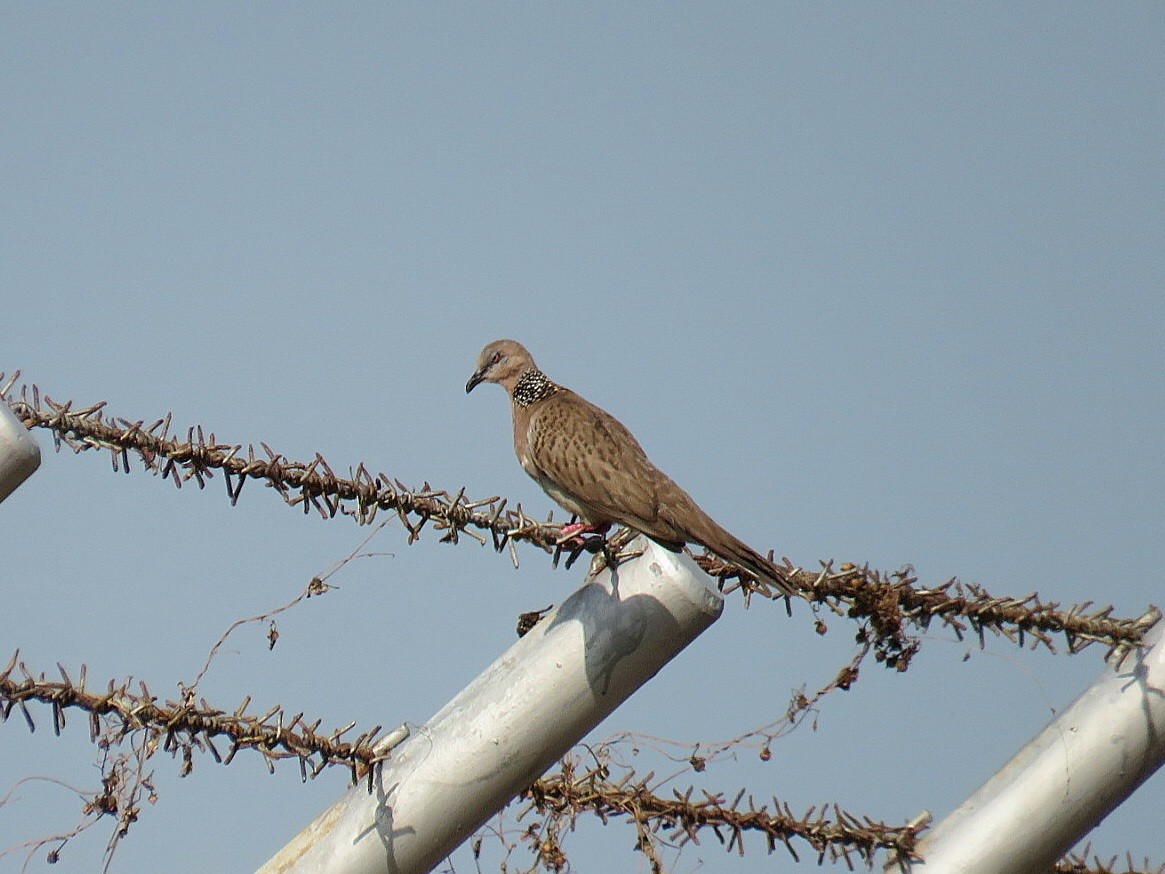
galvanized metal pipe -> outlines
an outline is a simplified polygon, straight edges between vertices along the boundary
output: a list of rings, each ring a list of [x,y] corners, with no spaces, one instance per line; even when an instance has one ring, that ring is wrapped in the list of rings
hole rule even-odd
[[[29,432],[4,401],[0,398],[0,503],[6,498],[38,468],[40,463],[40,448]]]
[[[1146,648],[1111,661],[1094,684],[967,800],[922,839],[918,849],[923,861],[904,865],[911,874],[1029,874],[1045,872],[1165,762],[1165,622],[1159,621],[1146,636]],[[901,870],[894,861],[885,870]]]
[[[377,772],[371,794],[366,783],[352,788],[264,865],[260,872],[320,872],[412,874],[430,870],[567,751],[721,615],[724,601],[689,557],[675,555],[640,536],[628,547],[644,554],[591,578],[525,635],[424,725],[415,727]]]

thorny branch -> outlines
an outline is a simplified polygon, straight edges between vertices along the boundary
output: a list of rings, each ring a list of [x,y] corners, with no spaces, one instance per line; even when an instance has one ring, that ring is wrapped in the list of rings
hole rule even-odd
[[[261,453],[252,445],[223,443],[200,427],[189,427],[184,438],[173,434],[169,415],[151,423],[104,416],[104,402],[74,410],[72,402],[56,403],[33,386],[12,391],[19,372],[0,391],[1,396],[28,427],[50,429],[58,451],[63,443],[77,452],[93,449],[109,450],[115,470],[130,471],[130,452],[139,457],[147,470],[180,486],[193,479],[202,487],[219,471],[233,506],[247,480],[257,480],[276,490],[289,505],[319,512],[323,518],[348,515],[361,524],[371,524],[381,512],[395,513],[409,533],[409,544],[417,540],[430,522],[442,541],[458,543],[462,534],[509,552],[517,565],[516,541],[529,543],[559,558],[561,547],[556,542],[561,526],[551,519],[541,523],[499,496],[467,500],[464,487],[454,494],[425,485],[412,491],[399,480],[358,465],[348,478],[339,476],[319,453],[311,462],[291,461],[261,442]],[[936,618],[962,638],[968,631],[982,638],[987,630],[1022,645],[1029,641],[1054,650],[1053,635],[1062,635],[1072,653],[1098,641],[1121,652],[1136,646],[1161,614],[1155,607],[1138,619],[1113,618],[1111,606],[1093,610],[1091,602],[1062,609],[1058,603],[1041,601],[1035,593],[1018,598],[994,597],[981,587],[953,579],[934,587],[919,587],[910,566],[891,574],[849,563],[821,562],[820,571],[805,570],[783,559],[787,580],[810,600],[863,622],[862,638],[873,642],[876,657],[887,665],[904,671],[920,644],[906,629],[926,629]],[[748,596],[763,592],[746,572],[706,552],[696,560],[705,571],[732,587],[735,580]],[[567,566],[581,554],[577,549],[567,557]]]

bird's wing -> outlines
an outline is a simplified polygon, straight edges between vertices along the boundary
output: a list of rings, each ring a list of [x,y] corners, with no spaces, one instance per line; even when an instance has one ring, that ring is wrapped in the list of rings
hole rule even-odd
[[[684,535],[660,517],[660,497],[673,483],[652,464],[632,434],[614,417],[568,390],[561,390],[533,408],[528,427],[529,448],[535,465],[555,489],[568,495],[593,520],[609,520],[628,525],[663,541],[683,543]]]
[[[566,389],[562,389],[532,406],[526,433],[530,457],[537,472],[535,477],[559,503],[593,523],[611,521],[626,524],[674,550],[687,543],[697,542],[756,577],[764,592],[769,584],[784,595],[798,592],[785,578],[783,570],[728,532],[703,511],[690,496],[651,463],[633,435],[614,417]]]

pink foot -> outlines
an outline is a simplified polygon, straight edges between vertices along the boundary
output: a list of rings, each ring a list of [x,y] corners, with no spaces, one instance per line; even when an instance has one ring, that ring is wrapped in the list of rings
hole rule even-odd
[[[558,545],[571,544],[578,546],[585,542],[583,535],[588,534],[605,535],[612,525],[608,523],[597,525],[577,522],[568,524],[563,526],[556,541]]]

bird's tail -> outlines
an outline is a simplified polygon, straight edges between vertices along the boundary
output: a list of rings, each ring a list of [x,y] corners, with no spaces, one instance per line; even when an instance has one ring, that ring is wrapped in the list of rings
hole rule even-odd
[[[781,595],[800,596],[799,592],[792,584],[786,571],[744,543],[701,512],[704,517],[704,524],[698,526],[703,530],[691,532],[693,539],[721,558],[743,569],[753,576],[761,586],[775,588]]]

